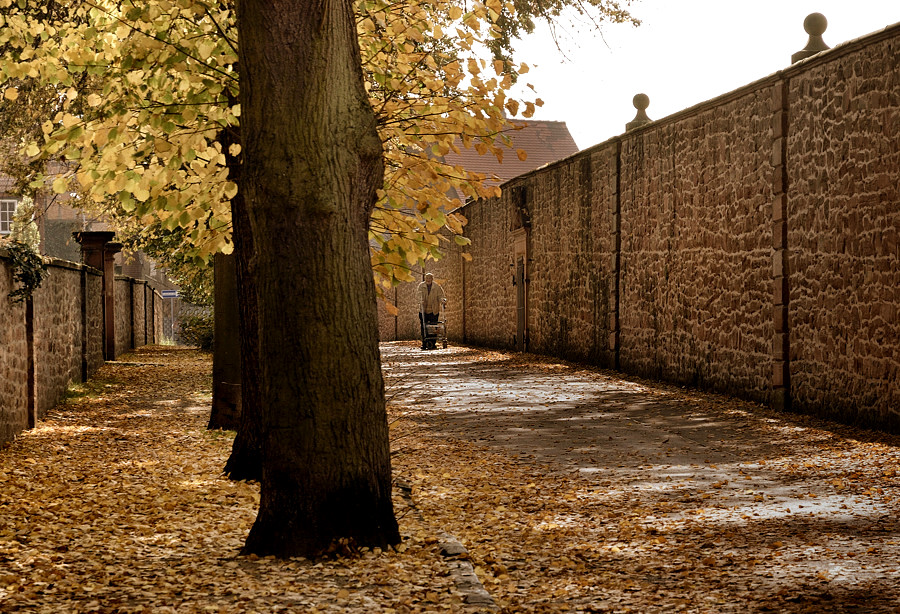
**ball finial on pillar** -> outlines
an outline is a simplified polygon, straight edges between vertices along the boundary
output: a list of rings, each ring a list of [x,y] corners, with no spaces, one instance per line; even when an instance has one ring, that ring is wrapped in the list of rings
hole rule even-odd
[[[626,131],[639,127],[652,121],[646,114],[646,110],[649,105],[649,98],[646,94],[640,93],[633,97],[633,106],[637,109],[637,113],[634,119],[630,122],[626,123]]]
[[[823,40],[822,36],[827,28],[828,23],[826,17],[820,13],[812,13],[805,18],[803,25],[809,37],[806,47],[791,56],[792,64],[823,51],[831,49]]]

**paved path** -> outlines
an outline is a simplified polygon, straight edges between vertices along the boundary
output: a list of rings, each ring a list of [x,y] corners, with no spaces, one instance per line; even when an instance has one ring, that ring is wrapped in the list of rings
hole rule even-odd
[[[803,535],[810,545],[785,564],[772,565],[768,573],[772,591],[783,581],[802,576],[828,578],[831,587],[822,588],[829,600],[861,583],[868,583],[865,597],[872,609],[836,609],[823,611],[900,611],[900,578],[896,569],[900,546],[900,531],[895,521],[900,491],[889,477],[900,463],[896,439],[854,431],[801,417],[780,415],[759,405],[675,387],[624,379],[615,374],[527,355],[488,352],[462,347],[426,352],[401,342],[381,345],[386,376],[394,402],[417,414],[417,420],[441,437],[470,441],[543,467],[547,474],[591,475],[623,485],[649,505],[672,500],[685,504],[661,520],[678,521],[702,510],[705,526],[765,526],[768,542],[781,544],[781,535]],[[854,593],[848,604],[864,597]]]

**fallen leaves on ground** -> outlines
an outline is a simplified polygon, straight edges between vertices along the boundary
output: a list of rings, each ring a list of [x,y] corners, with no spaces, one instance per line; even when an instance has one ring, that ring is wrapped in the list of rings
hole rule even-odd
[[[399,343],[385,352],[398,420],[393,428],[404,433],[407,448],[395,461],[395,471],[407,475],[426,521],[454,535],[465,545],[483,583],[506,612],[900,612],[900,528],[897,523],[900,492],[895,476],[900,459],[899,438],[777,412],[730,398],[635,380],[539,357],[456,348],[424,356]]]
[[[206,430],[210,401],[210,357],[190,349],[147,347],[104,366],[94,379],[0,453],[0,612],[355,612],[455,611],[462,608],[430,530],[410,513],[401,497],[395,497],[404,540],[399,552],[364,552],[358,557],[316,562],[237,556],[257,512],[258,485],[224,479],[222,469],[230,451],[233,434]]]
[[[394,499],[405,541],[399,550],[317,562],[238,556],[256,513],[258,486],[226,480],[221,474],[233,436],[205,430],[210,404],[210,357],[185,348],[146,348],[103,367],[96,378],[0,453],[0,612],[475,612],[463,602],[438,552],[437,535],[450,534],[462,541],[481,581],[506,612],[894,612],[898,610],[898,439],[775,412],[748,403],[635,380],[538,357],[453,348],[421,355],[400,346],[408,359],[399,384],[392,379],[392,445],[395,478],[412,489],[413,510],[399,493]]]

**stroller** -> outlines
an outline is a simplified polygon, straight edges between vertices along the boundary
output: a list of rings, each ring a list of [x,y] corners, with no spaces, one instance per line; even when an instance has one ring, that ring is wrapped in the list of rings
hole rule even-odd
[[[448,346],[448,342],[446,328],[446,323],[445,308],[442,303],[438,322],[425,325],[426,342],[431,341],[440,342],[445,350]]]

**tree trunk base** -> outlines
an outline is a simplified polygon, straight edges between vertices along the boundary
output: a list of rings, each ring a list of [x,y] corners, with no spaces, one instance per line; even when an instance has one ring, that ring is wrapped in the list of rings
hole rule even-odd
[[[231,454],[225,466],[224,471],[227,478],[236,481],[260,481],[262,476],[262,463],[261,452],[258,448],[253,450],[250,446],[241,442],[242,436],[240,431],[239,431],[234,443]]]
[[[322,511],[315,514],[306,514],[304,519],[299,513],[289,520],[285,518],[284,507],[276,517],[266,514],[262,507],[242,550],[241,555],[274,556],[278,558],[304,557],[313,559],[336,553],[343,553],[364,547],[385,549],[399,544],[401,539],[391,504],[369,507],[368,513],[362,511],[367,506],[361,505],[359,495],[349,498],[340,513]],[[331,520],[328,527],[322,527],[323,518]]]

